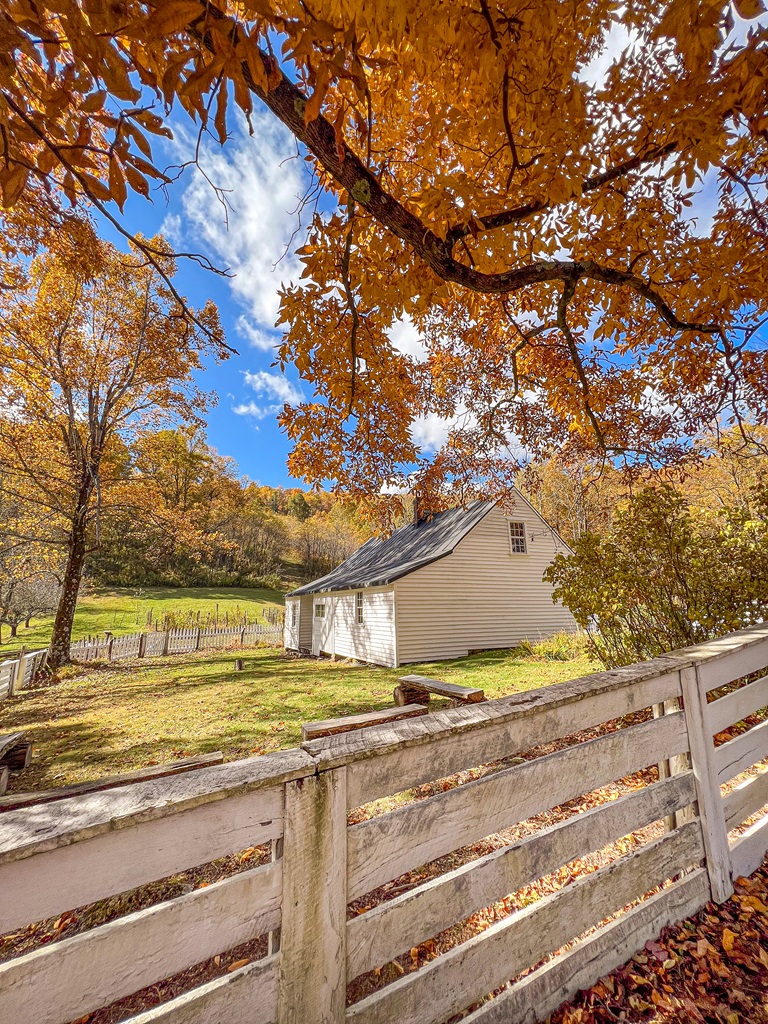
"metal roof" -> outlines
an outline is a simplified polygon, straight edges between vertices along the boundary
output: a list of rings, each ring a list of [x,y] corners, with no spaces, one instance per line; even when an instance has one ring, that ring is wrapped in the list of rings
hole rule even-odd
[[[457,507],[437,514],[416,524],[410,523],[398,529],[389,538],[369,540],[328,575],[301,586],[286,596],[291,597],[330,591],[361,589],[388,584],[450,554],[464,537],[471,531],[494,506],[494,501],[474,501],[466,507]]]

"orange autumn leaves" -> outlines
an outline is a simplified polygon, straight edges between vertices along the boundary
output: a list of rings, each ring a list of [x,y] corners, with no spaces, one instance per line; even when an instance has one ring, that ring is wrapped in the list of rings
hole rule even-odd
[[[249,118],[264,108],[294,134],[321,186],[338,202],[338,210],[316,214],[300,249],[305,273],[282,292],[283,362],[292,361],[317,393],[304,406],[286,412],[283,422],[294,444],[291,469],[314,482],[330,478],[357,495],[370,494],[417,464],[426,492],[453,480],[462,495],[485,480],[503,490],[519,452],[598,451],[649,461],[676,458],[703,427],[718,419],[760,420],[768,403],[768,361],[754,328],[768,312],[766,177],[768,173],[767,56],[761,1],[642,0],[619,10],[610,0],[569,7],[558,2],[466,5],[415,0],[322,0],[308,7],[297,0],[228,2],[62,0],[54,5],[8,0],[0,27],[0,49],[13,57],[0,63],[1,187],[6,207],[25,203],[32,184],[75,199],[86,195],[108,212],[132,190],[145,195],[167,179],[153,139],[169,134],[169,108],[179,106],[225,145],[241,111]],[[403,317],[425,344],[401,350],[389,338]],[[707,207],[691,206],[706,186]]]

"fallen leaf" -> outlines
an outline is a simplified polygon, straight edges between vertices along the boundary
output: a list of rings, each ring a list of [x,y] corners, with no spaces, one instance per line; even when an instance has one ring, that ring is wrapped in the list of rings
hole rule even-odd
[[[724,928],[722,936],[722,941],[723,947],[726,953],[730,953],[734,946],[737,937],[735,933],[728,928]]]
[[[232,972],[241,968],[245,966],[251,962],[250,958],[244,958],[234,962],[228,966],[227,971],[231,973]]]

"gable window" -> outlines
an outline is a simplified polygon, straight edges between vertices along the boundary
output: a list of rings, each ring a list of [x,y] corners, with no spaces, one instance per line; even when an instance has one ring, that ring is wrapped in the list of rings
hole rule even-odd
[[[325,602],[315,604],[315,618],[325,618]]]
[[[509,522],[510,548],[512,554],[527,554],[527,547],[525,529],[525,523],[512,521]]]
[[[292,627],[296,627],[297,623],[297,605],[294,603],[292,607]]]
[[[359,624],[363,624],[364,620],[363,599],[363,592],[356,592],[356,622]]]

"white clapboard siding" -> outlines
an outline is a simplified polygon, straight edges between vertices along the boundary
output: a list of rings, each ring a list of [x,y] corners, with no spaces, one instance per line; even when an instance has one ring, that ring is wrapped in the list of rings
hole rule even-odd
[[[576,680],[502,698],[434,713],[422,718],[403,721],[358,733],[349,733],[307,742],[301,745],[323,768],[348,763],[348,796],[350,808],[477,765],[488,763],[680,696],[679,672],[667,672],[669,660],[657,659],[646,664],[599,673]]]
[[[37,1024],[61,1024],[173,975],[222,952],[262,935],[280,923],[281,867],[280,861],[255,868],[178,898],[172,899],[0,964],[0,1020],[32,1020]]]
[[[589,928],[680,872],[686,865],[698,865],[704,854],[699,822],[692,822],[589,875],[580,877],[570,885],[493,925],[468,941],[454,947],[416,972],[410,973],[351,1007],[347,1014],[349,1024],[389,1024],[393,1021],[416,1021],[420,1024],[436,1024],[471,1004]]]
[[[768,675],[762,677],[707,705],[706,712],[708,723],[712,733],[716,734],[768,705]]]
[[[465,1018],[461,1024],[530,1024],[547,1019],[561,1004],[626,962],[650,940],[657,938],[664,928],[698,912],[710,897],[706,869],[700,868],[692,871],[674,883],[600,928],[496,996]]]
[[[768,756],[768,720],[719,746],[715,751],[714,762],[718,772],[718,781],[721,785]]]
[[[696,798],[692,771],[687,771],[585,812],[438,877],[349,921],[347,940],[349,980],[394,958],[493,902],[571,861],[691,804]]]
[[[277,1024],[277,989],[279,956],[270,956],[212,981],[166,1003],[126,1020],[123,1024]]]
[[[768,767],[758,775],[747,779],[728,793],[724,798],[726,825],[729,830],[739,825],[768,804]]]
[[[535,638],[564,629],[572,630],[577,628],[572,616],[563,606],[552,602],[552,587],[541,578],[557,552],[567,550],[520,495],[516,494],[514,512],[508,517],[497,507],[492,508],[456,547],[453,553],[406,576],[396,582],[398,664],[459,657],[475,649],[513,647],[526,637]],[[510,553],[509,519],[525,522],[528,554],[520,555]]]
[[[368,662],[387,667],[396,667],[395,636],[395,606],[394,589],[390,588],[363,590],[363,623],[357,623],[356,591],[335,592],[322,595],[315,595],[315,601],[325,602],[326,609],[325,617],[314,620],[314,628],[318,638],[315,647],[326,653]]]
[[[632,772],[687,750],[687,736],[683,712],[678,712],[584,742],[472,782],[350,827],[348,835],[349,891],[351,900],[393,878],[522,820],[588,792]]]

